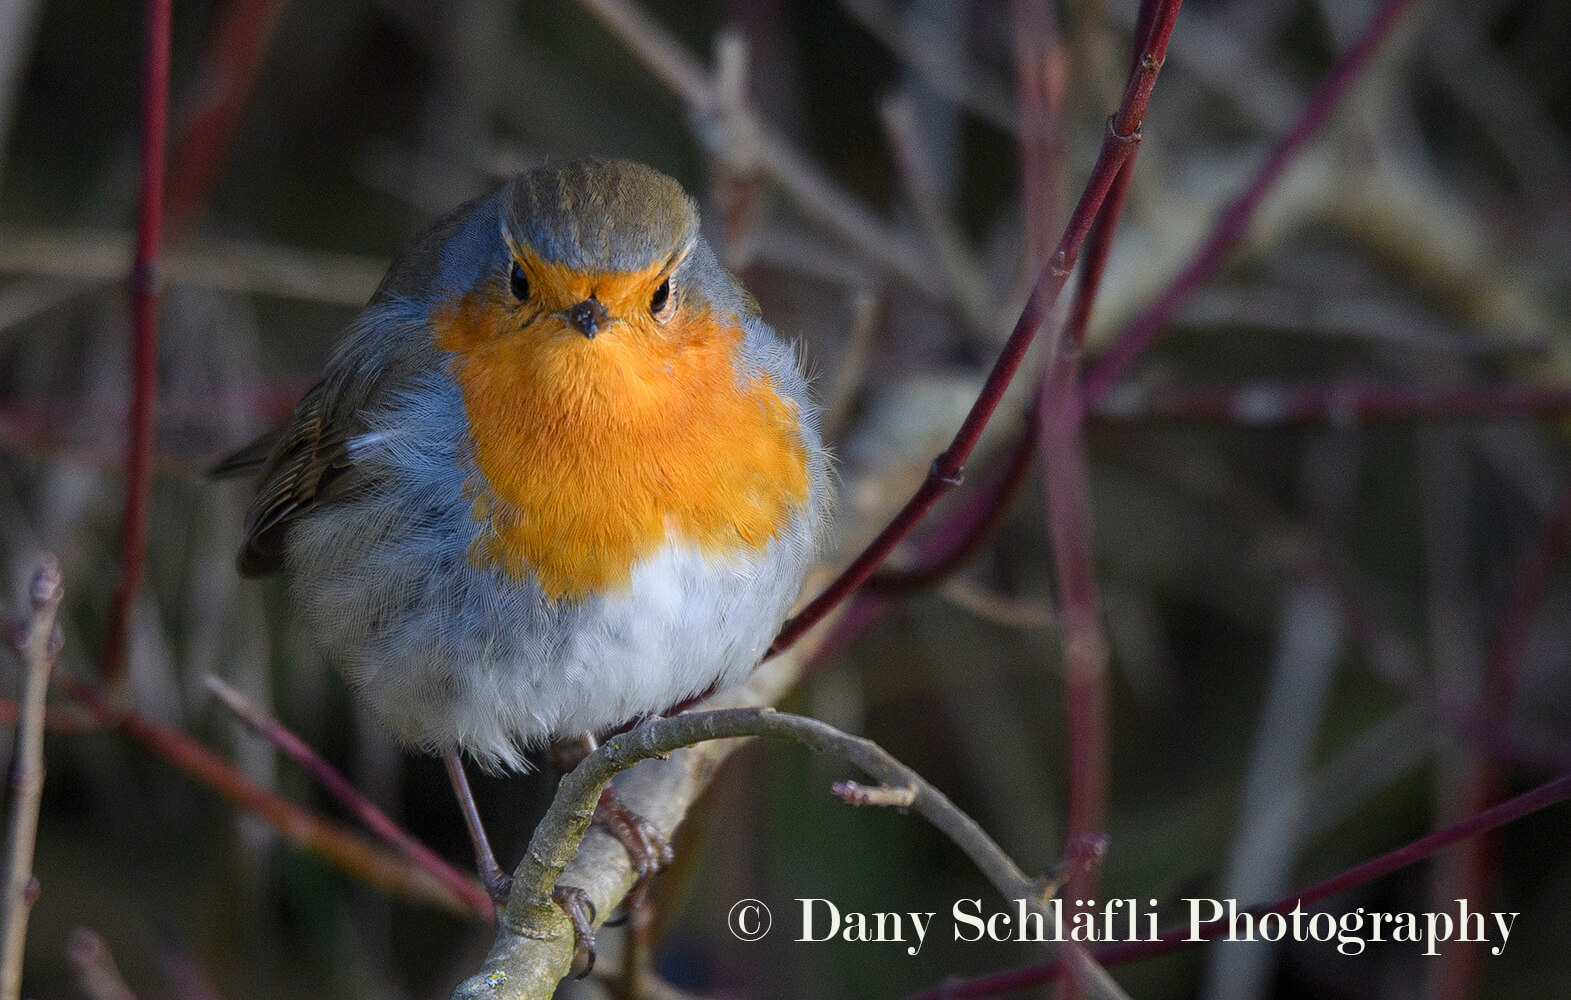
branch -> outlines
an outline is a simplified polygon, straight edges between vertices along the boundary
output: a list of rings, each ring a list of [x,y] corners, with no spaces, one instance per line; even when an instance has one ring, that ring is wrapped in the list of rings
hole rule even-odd
[[[559,883],[576,885],[576,875],[594,873],[583,864],[569,871],[591,822],[599,797],[612,778],[641,762],[659,759],[668,766],[681,764],[675,755],[686,747],[742,737],[766,736],[793,740],[813,750],[830,753],[849,761],[890,789],[901,789],[898,803],[924,817],[965,852],[1006,899],[1040,899],[1042,885],[1029,879],[974,821],[922,777],[870,741],[846,734],[818,720],[776,712],[764,706],[698,712],[651,720],[606,741],[565,777],[551,806],[535,830],[525,857],[514,872],[514,883],[496,943],[481,970],[457,988],[454,998],[548,998],[573,964],[573,931],[551,892]],[[600,916],[607,916],[620,897],[601,893],[604,883],[586,886]]]
[[[1148,43],[1128,81],[1119,111],[1110,117],[1099,156],[1056,250],[1039,277],[1016,324],[974,404],[948,448],[936,458],[927,479],[892,521],[817,598],[786,624],[771,646],[770,656],[787,649],[863,584],[897,545],[915,528],[938,501],[963,479],[964,466],[1077,261],[1081,247],[1113,180],[1139,142],[1140,128],[1178,10],[1178,0],[1164,0]]]
[[[180,131],[171,163],[168,204],[168,227],[175,240],[184,240],[195,226],[219,177],[242,114],[254,89],[263,58],[281,20],[287,0],[230,0],[223,11],[204,55],[201,77],[195,89],[195,109]]]
[[[79,928],[72,932],[67,944],[67,955],[76,971],[77,984],[91,1000],[137,1000],[137,996],[121,976],[107,942],[97,933],[87,928]]]
[[[1094,410],[1104,405],[1111,387],[1155,337],[1157,330],[1210,278],[1243,235],[1264,199],[1275,187],[1285,169],[1343,99],[1412,0],[1389,0],[1324,80],[1296,124],[1271,152],[1246,188],[1219,217],[1212,231],[1188,264],[1137,319],[1124,328],[1112,348],[1093,363],[1081,383],[1081,409]],[[934,535],[962,534],[962,540],[947,550],[952,554],[930,572],[919,568],[909,572],[929,586],[957,567],[985,541],[988,520],[975,518],[974,512],[958,512],[933,530]],[[1024,480],[1023,476],[1004,481],[985,502],[1007,509]],[[1036,447],[1034,421],[1016,444],[1011,462],[1027,460]],[[959,528],[964,522],[973,525],[974,534]],[[896,585],[891,592],[907,589]]]
[[[700,137],[720,159],[730,161],[731,168],[742,175],[756,171],[772,178],[789,194],[805,214],[917,288],[930,288],[934,269],[924,255],[828,177],[786,139],[768,129],[753,113],[723,105],[711,76],[669,33],[637,6],[624,0],[580,0],[581,5],[617,37],[664,85],[683,100],[701,125]]]
[[[1308,906],[1370,882],[1422,860],[1455,843],[1498,828],[1540,810],[1571,799],[1571,775],[1566,775],[1446,828],[1409,843],[1323,881],[1268,903],[1261,904],[1239,911],[1257,917],[1269,913],[1288,913],[1298,906]],[[969,1000],[1000,995],[1058,979],[1064,972],[1063,963],[1056,961],[964,980],[952,980],[931,991],[911,996],[907,1000]],[[1187,923],[1163,931],[1155,940],[1143,940],[1097,949],[1091,955],[1102,965],[1123,964],[1155,957],[1226,935],[1229,927],[1228,918],[1191,925]]]
[[[940,47],[910,31],[900,12],[886,0],[841,0],[840,6],[898,59],[921,77],[922,81],[946,99],[1006,133],[1018,131],[1015,110],[1008,94],[984,77],[950,46]]]
[[[69,734],[98,731],[104,728],[99,722],[86,712],[72,707],[58,708],[46,707],[44,711],[44,727],[46,732]],[[0,699],[0,727],[15,726],[19,722],[22,712],[22,705],[14,700]]]
[[[1100,832],[1105,826],[1109,755],[1107,670],[1108,654],[1094,560],[1083,417],[1079,402],[1080,353],[1134,165],[1133,154],[1120,169],[1089,238],[1088,253],[1065,326],[1053,350],[1048,367],[1037,388],[1036,423],[1039,461],[1047,510],[1047,527],[1054,559],[1064,652],[1064,692],[1069,766],[1066,835],[1070,842]],[[1072,898],[1092,898],[1098,893],[1094,868],[1069,887]],[[1153,6],[1146,3],[1142,22]]]
[[[909,568],[881,568],[867,580],[864,590],[872,594],[892,596],[928,588],[942,581],[971,560],[985,543],[994,536],[1008,515],[1012,500],[1025,480],[1034,452],[1034,435],[1028,431],[1022,434],[1009,454],[979,487],[968,492],[958,508],[930,533],[924,548],[935,550]],[[1027,415],[1027,425],[1034,427],[1035,416]]]
[[[204,680],[208,689],[253,732],[290,757],[352,813],[358,820],[379,837],[405,853],[412,862],[465,901],[468,907],[483,918],[493,916],[494,909],[489,896],[477,879],[459,871],[391,819],[309,745],[277,720],[259,711],[237,691],[215,675],[208,674]]]
[[[1520,564],[1485,667],[1477,712],[1478,724],[1484,732],[1503,732],[1516,686],[1517,668],[1544,600],[1554,568],[1563,560],[1571,534],[1571,488],[1564,492],[1547,526]],[[1466,898],[1480,909],[1488,909],[1499,867],[1498,838],[1481,836],[1447,859],[1436,879],[1450,898]],[[1479,811],[1498,798],[1507,775],[1506,762],[1497,750],[1488,744],[1475,745],[1462,788],[1463,812]],[[1465,944],[1444,952],[1432,995],[1448,1000],[1461,1000],[1472,995],[1479,973],[1480,952],[1476,944]]]
[[[3,925],[0,958],[0,1000],[15,1000],[20,996],[24,947],[31,906],[40,891],[32,869],[44,775],[43,739],[45,707],[49,678],[64,638],[55,616],[63,594],[62,575],[56,558],[47,555],[31,579],[29,615],[14,626],[14,640],[22,661],[20,681],[19,714],[11,772],[3,890],[5,894],[0,901],[0,921]]]
[[[1149,307],[1124,329],[1112,346],[1097,358],[1086,373],[1081,390],[1085,407],[1094,407],[1148,347],[1179,306],[1216,274],[1226,256],[1242,237],[1258,207],[1305,144],[1327,120],[1414,0],[1387,0],[1358,39],[1331,70],[1288,135],[1272,150],[1246,189],[1223,211],[1210,235],[1190,261]]]
[[[879,108],[887,139],[892,149],[900,182],[920,225],[937,251],[939,260],[954,298],[967,322],[975,329],[983,330],[992,326],[994,296],[986,280],[983,265],[972,249],[961,227],[952,214],[932,161],[929,138],[924,135],[914,99],[907,94],[901,93],[885,99]]]
[[[131,323],[134,384],[126,458],[127,477],[121,527],[120,575],[114,595],[101,662],[103,677],[116,682],[123,670],[132,605],[143,574],[151,488],[157,383],[157,316],[160,299],[158,265],[163,208],[172,0],[146,0],[139,213],[135,259],[131,276]]]
[[[422,868],[412,867],[403,855],[389,851],[368,839],[312,813],[251,781],[212,751],[186,734],[159,725],[136,713],[113,711],[93,687],[62,672],[57,683],[105,727],[111,727],[145,746],[157,756],[274,827],[282,838],[386,894],[413,898],[464,916],[477,915],[463,896],[456,894]]]
[[[160,258],[160,270],[164,285],[191,285],[244,294],[263,295],[358,308],[363,306],[386,270],[386,261],[358,255],[311,251],[241,239],[208,237],[185,242]],[[133,259],[133,234],[116,230],[0,225],[0,271],[40,275],[87,283],[117,281],[127,278]]]

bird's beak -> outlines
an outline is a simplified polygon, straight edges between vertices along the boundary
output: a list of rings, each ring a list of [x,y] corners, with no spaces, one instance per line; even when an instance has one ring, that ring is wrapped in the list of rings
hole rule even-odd
[[[567,323],[580,331],[587,339],[593,339],[609,317],[607,310],[596,298],[591,297],[558,314]]]

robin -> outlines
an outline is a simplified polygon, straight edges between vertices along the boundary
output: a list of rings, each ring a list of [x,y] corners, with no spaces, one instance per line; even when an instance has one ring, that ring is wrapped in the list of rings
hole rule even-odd
[[[526,749],[592,736],[741,681],[755,668],[796,598],[826,524],[830,471],[815,408],[794,349],[763,322],[755,301],[700,236],[696,205],[673,179],[634,162],[582,158],[529,170],[488,196],[463,204],[425,230],[396,261],[284,428],[219,463],[217,476],[261,471],[237,561],[242,575],[289,574],[296,612],[372,713],[407,746],[443,756],[469,823],[483,880],[500,902],[510,887],[486,843],[464,776],[461,753],[488,770],[524,769]],[[645,875],[669,855],[657,832],[608,798],[600,811]],[[583,939],[589,929],[582,893],[560,886],[557,895]]]

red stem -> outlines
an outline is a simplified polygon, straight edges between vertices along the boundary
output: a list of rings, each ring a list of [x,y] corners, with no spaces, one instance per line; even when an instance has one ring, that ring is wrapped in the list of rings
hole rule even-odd
[[[786,650],[856,590],[952,487],[960,483],[965,463],[1019,367],[1037,331],[1075,265],[1082,244],[1114,178],[1139,141],[1139,130],[1181,0],[1161,0],[1162,10],[1138,70],[1131,76],[1118,112],[1110,120],[1099,156],[1057,249],[1038,280],[978,398],[948,448],[936,458],[927,479],[892,521],[834,582],[784,627],[771,646],[769,656]]]
[[[1484,832],[1491,831],[1530,814],[1571,798],[1571,775],[1566,775],[1510,800],[1292,894],[1242,911],[1257,916],[1269,913],[1289,913],[1298,905],[1311,905],[1367,883],[1426,858],[1448,846]],[[911,997],[907,1000],[957,1000],[995,996],[1058,979],[1065,969],[1059,960],[965,980],[951,981],[934,990]],[[1123,964],[1152,958],[1223,936],[1229,927],[1226,919],[1199,923],[1193,930],[1187,923],[1162,932],[1155,941],[1134,941],[1096,950],[1092,955],[1101,965]]]
[[[254,88],[264,54],[281,18],[287,0],[232,0],[222,13],[209,46],[195,92],[194,110],[180,131],[173,156],[169,188],[167,224],[172,239],[179,240],[190,234],[208,201],[233,141],[234,132]]]
[[[1037,392],[1037,437],[1050,537],[1054,557],[1065,653],[1065,703],[1068,746],[1068,798],[1065,842],[1074,844],[1101,833],[1105,827],[1109,749],[1106,639],[1102,628],[1100,596],[1095,571],[1083,422],[1078,390],[1080,355],[1135,161],[1131,155],[1117,175],[1088,240],[1087,255],[1064,329]],[[1088,866],[1071,877],[1063,893],[1067,899],[1091,899],[1097,895],[1101,866]]]
[[[311,746],[276,719],[259,711],[236,691],[216,678],[209,678],[209,686],[223,703],[254,732],[292,759],[342,804],[366,827],[383,840],[404,852],[412,861],[450,889],[478,913],[486,913],[493,907],[489,895],[476,880],[463,874],[395,822],[366,797],[340,772],[318,754]]]
[[[1282,172],[1343,99],[1412,0],[1388,0],[1354,44],[1328,74],[1293,128],[1275,147],[1244,192],[1225,211],[1190,263],[1142,314],[1121,332],[1112,349],[1092,364],[1081,385],[1081,409],[1094,410],[1107,395],[1107,391],[1154,338],[1157,331],[1184,302],[1215,273],[1222,259],[1239,241],[1265,196],[1273,189]],[[1028,424],[1028,430],[1016,444],[1016,451],[1028,454],[1036,448],[1036,426]],[[1001,507],[1010,506],[1023,478],[1003,488],[992,501]],[[981,545],[982,538],[960,542],[954,549],[968,554]],[[953,534],[956,526],[947,520],[934,529],[935,533]],[[942,578],[942,574],[925,575],[930,583]],[[955,561],[949,568],[957,567],[962,561]]]
[[[881,595],[896,595],[927,588],[941,581],[970,560],[981,546],[994,535],[1009,513],[1010,505],[1001,499],[1016,495],[1030,467],[1033,449],[1016,447],[1006,458],[1001,469],[993,469],[982,486],[967,493],[962,506],[945,519],[942,529],[930,533],[930,544],[925,546],[936,553],[918,561],[918,566],[908,569],[881,569],[866,582],[865,592]]]
[[[1062,172],[1061,109],[1063,94],[1063,69],[1054,12],[1048,0],[1014,0],[1013,7],[1017,99],[1020,123],[1019,147],[1026,275],[1038,272],[1051,251],[1051,234],[1056,228]]]
[[[157,271],[163,206],[172,0],[147,0],[146,11],[139,206],[135,259],[130,279],[132,340],[133,392],[126,457],[127,478],[121,529],[120,577],[114,595],[102,660],[102,672],[107,681],[118,678],[123,668],[131,608],[143,574],[151,482],[157,385],[157,317],[160,294]]]
[[[1478,724],[1485,732],[1503,732],[1516,684],[1516,669],[1549,585],[1554,567],[1562,561],[1571,531],[1571,489],[1566,490],[1539,541],[1522,561],[1485,667],[1477,714]],[[1488,909],[1498,871],[1499,842],[1497,836],[1483,836],[1470,841],[1436,873],[1437,882],[1445,889],[1442,899],[1467,899],[1478,909]],[[1476,812],[1498,799],[1506,774],[1506,760],[1497,749],[1486,743],[1475,744],[1472,761],[1463,784],[1463,812]],[[1474,993],[1479,973],[1480,951],[1477,943],[1460,944],[1444,952],[1433,983],[1433,995],[1442,1000],[1463,1000]]]
[[[1387,0],[1352,47],[1345,53],[1320,86],[1299,120],[1271,153],[1244,192],[1229,205],[1196,255],[1155,301],[1121,333],[1116,342],[1089,367],[1081,387],[1085,407],[1095,407],[1140,354],[1147,349],[1179,306],[1214,276],[1228,253],[1239,241],[1255,211],[1297,153],[1331,115],[1413,0]]]
[[[324,819],[251,781],[210,749],[184,733],[161,726],[134,712],[113,710],[94,687],[70,675],[57,673],[56,682],[103,726],[115,728],[179,770],[272,825],[282,837],[373,886],[392,894],[416,895],[460,912],[494,920],[496,910],[482,891],[483,906],[476,907],[474,892],[457,893],[422,869],[411,866],[407,858],[337,824]]]

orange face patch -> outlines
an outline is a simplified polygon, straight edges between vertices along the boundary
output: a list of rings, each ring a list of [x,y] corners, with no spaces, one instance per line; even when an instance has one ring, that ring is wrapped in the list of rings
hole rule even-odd
[[[489,526],[471,549],[471,559],[521,578],[532,571],[549,598],[570,600],[626,588],[634,565],[676,537],[715,555],[761,549],[808,496],[807,458],[794,403],[781,397],[764,377],[738,381],[733,360],[743,333],[707,311],[682,302],[663,326],[649,314],[650,297],[670,268],[661,264],[643,272],[583,273],[525,258],[531,296],[521,304],[502,292],[476,291],[434,307],[430,316],[438,348],[453,354],[449,370],[463,392],[474,459],[486,482],[475,487],[473,517]],[[598,336],[590,340],[556,314],[593,294],[610,316]]]

